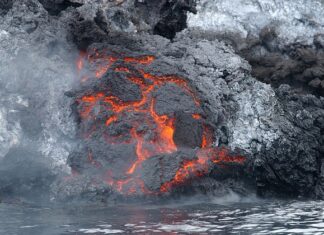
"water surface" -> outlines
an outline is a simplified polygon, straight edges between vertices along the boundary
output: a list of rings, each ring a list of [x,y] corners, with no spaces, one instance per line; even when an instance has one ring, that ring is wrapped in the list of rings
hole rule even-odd
[[[39,207],[27,205],[7,204],[0,204],[0,234],[22,234],[31,235],[42,234],[46,235],[57,234],[123,234],[127,233],[148,234],[190,234],[194,233],[205,234],[209,233],[218,234],[324,234],[324,201],[264,201],[253,199],[247,200],[233,201],[215,200],[207,202],[191,200],[186,200],[160,205],[131,205],[109,206],[97,205],[79,206],[75,205],[50,207]]]

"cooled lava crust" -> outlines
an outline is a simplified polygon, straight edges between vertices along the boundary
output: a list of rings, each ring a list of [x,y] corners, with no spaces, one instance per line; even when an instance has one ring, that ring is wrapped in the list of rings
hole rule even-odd
[[[215,166],[237,165],[245,163],[245,157],[233,153],[224,147],[213,147],[214,135],[214,130],[208,122],[208,112],[202,108],[200,99],[195,90],[186,79],[172,74],[157,72],[156,57],[152,55],[130,55],[106,49],[89,48],[87,52],[81,52],[76,64],[81,85],[81,89],[73,92],[74,101],[73,108],[78,124],[78,134],[83,143],[79,150],[70,155],[69,162],[74,174],[90,174],[95,180],[100,179],[116,192],[125,195],[158,195],[172,192],[176,188],[187,184],[200,177],[208,176]]]

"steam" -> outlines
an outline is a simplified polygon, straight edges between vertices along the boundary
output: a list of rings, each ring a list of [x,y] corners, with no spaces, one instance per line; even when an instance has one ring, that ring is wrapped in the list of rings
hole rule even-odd
[[[15,2],[13,8],[19,7],[29,11],[21,19],[22,23],[14,26],[11,17],[1,18],[0,33],[0,163],[0,197],[15,193],[19,196],[26,196],[26,192],[33,191],[34,187],[43,188],[38,184],[50,185],[55,175],[69,173],[70,169],[66,164],[67,157],[74,145],[74,122],[70,115],[70,99],[63,94],[76,84],[75,69],[75,60],[78,51],[69,45],[64,38],[55,39],[52,28],[44,26],[38,17],[28,20],[28,14],[38,14],[45,18],[47,13],[38,5],[34,5],[35,9],[31,8],[29,4],[18,6]],[[31,24],[35,23],[36,27],[33,32],[25,28],[27,20]],[[12,9],[7,13],[15,17],[21,14],[19,10]],[[45,27],[49,36],[40,37],[44,32]]]
[[[10,144],[5,147],[6,142],[4,142],[2,147],[1,158],[4,158],[6,154],[12,146],[33,146],[45,156],[55,159],[59,166],[67,153],[68,145],[63,142],[73,136],[73,122],[67,115],[69,112],[69,100],[64,96],[64,92],[71,88],[74,76],[73,69],[73,61],[68,62],[61,60],[54,61],[37,53],[32,48],[28,49],[20,49],[17,53],[17,57],[10,61],[6,67],[2,68],[0,80],[3,86],[1,98],[2,105],[1,114],[3,127],[1,131],[10,138],[6,141]]]

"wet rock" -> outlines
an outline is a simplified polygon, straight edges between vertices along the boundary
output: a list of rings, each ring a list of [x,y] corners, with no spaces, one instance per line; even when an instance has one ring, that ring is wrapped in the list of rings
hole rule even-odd
[[[53,200],[61,202],[67,202],[69,203],[74,202],[79,203],[84,201],[97,203],[100,202],[106,203],[109,198],[113,202],[113,191],[110,187],[105,184],[100,180],[94,180],[94,178],[84,175],[82,176],[77,176],[64,179],[56,181],[51,185],[51,189],[52,199]]]
[[[228,178],[225,180],[221,182],[217,180],[213,179],[215,178],[206,177],[206,178],[199,179],[193,182],[193,184],[191,188],[187,188],[185,187],[177,189],[180,193],[189,195],[202,194],[203,194],[214,197],[226,197],[231,194],[235,193],[243,197],[249,195],[250,191],[250,190],[242,181]]]

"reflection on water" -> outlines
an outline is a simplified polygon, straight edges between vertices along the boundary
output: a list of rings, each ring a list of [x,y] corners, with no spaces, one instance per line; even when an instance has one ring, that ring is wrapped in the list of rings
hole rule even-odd
[[[48,235],[55,234],[121,234],[128,233],[149,234],[156,233],[160,234],[193,233],[205,234],[209,233],[218,234],[324,234],[324,202],[316,201],[303,202],[299,201],[266,201],[254,200],[220,203],[220,201],[204,203],[196,203],[187,200],[186,205],[178,202],[158,206],[146,205],[126,205],[110,207],[96,206],[78,206],[47,208],[37,208],[24,205],[0,204],[0,234],[44,234]]]

